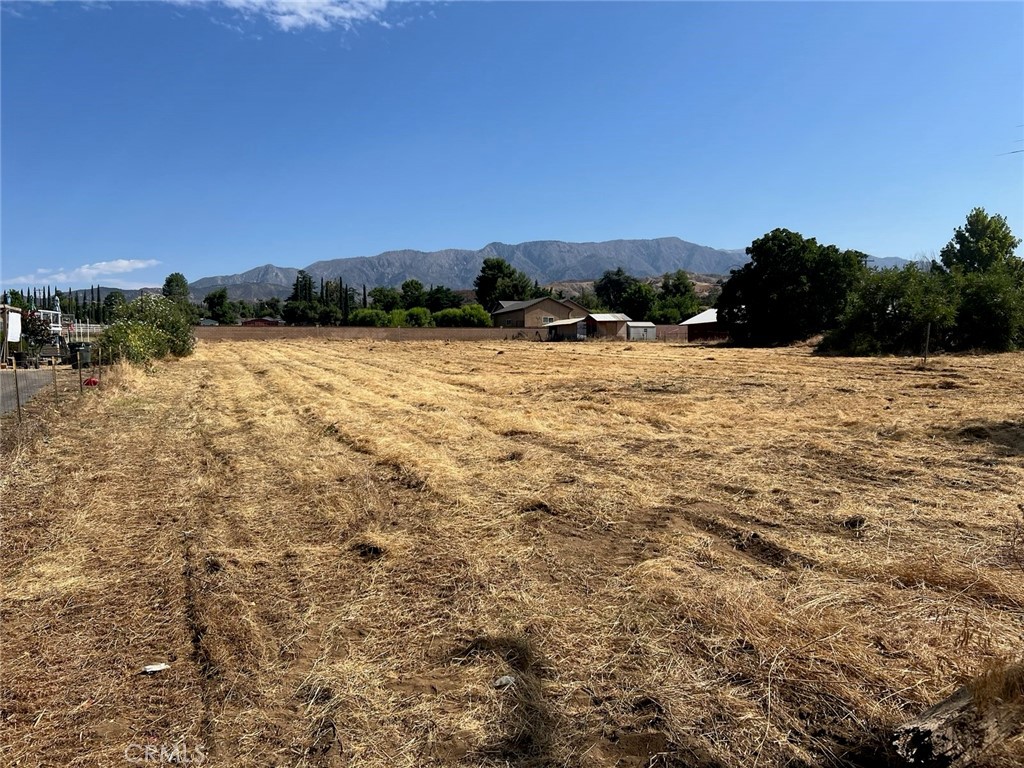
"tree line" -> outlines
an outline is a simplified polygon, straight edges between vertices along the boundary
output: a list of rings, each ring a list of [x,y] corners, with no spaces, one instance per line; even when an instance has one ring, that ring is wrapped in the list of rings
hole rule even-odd
[[[1024,347],[1024,261],[1014,254],[1021,240],[1013,235],[1004,217],[975,208],[935,259],[888,269],[868,269],[866,254],[822,244],[786,229],[776,229],[753,242],[746,250],[751,260],[729,277],[718,300],[719,321],[725,325],[734,343],[749,346],[782,345],[822,335],[818,352],[840,354],[927,353],[927,349],[955,351],[966,350],[1006,351]]]
[[[111,321],[117,307],[128,301],[120,290],[111,290],[101,298],[101,286],[91,286],[87,289],[63,291],[46,286],[42,288],[32,288],[22,291],[13,289],[3,292],[0,302],[27,311],[32,309],[43,310],[53,310],[55,298],[60,304],[62,315],[81,323],[91,323],[104,324]]]

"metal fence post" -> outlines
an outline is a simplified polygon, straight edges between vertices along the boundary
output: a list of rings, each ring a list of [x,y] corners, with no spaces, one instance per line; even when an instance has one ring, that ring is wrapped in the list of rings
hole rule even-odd
[[[81,358],[79,355],[78,360],[78,369],[80,390],[80,394],[84,393],[84,389]]]
[[[22,413],[19,382],[18,375],[18,365],[16,360],[13,368],[14,372],[15,391],[17,407],[18,421],[20,425],[22,421]]]
[[[60,401],[56,365],[56,361],[52,358],[50,362],[51,363],[52,379],[54,388],[55,400],[55,405],[59,407]]]

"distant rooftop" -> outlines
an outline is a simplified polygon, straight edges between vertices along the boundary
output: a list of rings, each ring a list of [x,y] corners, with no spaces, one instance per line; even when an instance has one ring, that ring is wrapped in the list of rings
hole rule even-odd
[[[717,309],[712,308],[704,311],[680,323],[680,325],[687,326],[692,325],[716,323],[718,321],[717,314]]]
[[[631,318],[627,315],[620,313],[601,313],[593,314],[593,313],[588,316],[596,322],[630,322]]]

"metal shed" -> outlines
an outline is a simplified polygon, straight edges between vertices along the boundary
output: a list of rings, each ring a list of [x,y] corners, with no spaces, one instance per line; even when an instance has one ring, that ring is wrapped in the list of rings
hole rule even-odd
[[[653,322],[639,321],[631,321],[626,323],[626,339],[632,341],[650,341],[656,339],[656,327]]]
[[[569,318],[571,319],[559,320],[546,324],[544,327],[548,329],[548,341],[562,341],[566,340],[577,341],[586,340],[587,335],[585,318]]]
[[[626,323],[632,321],[630,317],[621,313],[592,313],[586,317],[588,337],[621,338],[626,339]]]

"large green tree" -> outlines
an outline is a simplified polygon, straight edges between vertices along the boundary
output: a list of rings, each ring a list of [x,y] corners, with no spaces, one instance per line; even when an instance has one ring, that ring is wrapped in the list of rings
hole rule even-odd
[[[464,297],[442,284],[437,286],[432,286],[426,295],[426,301],[425,306],[433,313],[448,309],[458,309],[464,304]]]
[[[639,283],[637,278],[629,274],[621,266],[613,270],[606,270],[594,285],[594,291],[600,302],[614,312],[624,312],[625,298],[630,289]]]
[[[162,295],[167,298],[178,303],[187,304],[189,301],[189,288],[187,280],[183,274],[179,272],[175,272],[168,275],[165,279],[162,289]]]
[[[204,297],[203,302],[206,306],[211,318],[220,324],[227,325],[233,324],[237,322],[238,318],[234,304],[229,300],[226,288],[222,287],[209,293]]]
[[[396,289],[391,287],[381,286],[372,288],[368,293],[368,297],[371,303],[372,308],[388,313],[395,309],[400,307],[402,303],[402,294]]]
[[[426,292],[423,285],[419,280],[413,279],[408,279],[401,284],[401,307],[407,310],[418,307],[425,307],[426,299]]]
[[[646,319],[659,324],[677,324],[699,312],[701,305],[695,291],[694,285],[688,274],[683,269],[663,276],[654,306]]]
[[[1022,241],[1013,235],[1004,217],[998,214],[990,216],[983,208],[977,207],[968,214],[965,225],[955,229],[953,237],[940,252],[940,261],[947,271],[964,273],[987,272],[996,269],[1006,269],[1019,276],[1021,272],[1021,260],[1015,257],[1015,251]]]
[[[857,251],[840,251],[836,246],[820,246],[816,240],[785,229],[776,229],[756,240],[745,250],[752,260],[738,270],[733,270],[718,300],[719,317],[736,343],[753,346],[784,344],[805,339],[836,326],[846,305],[847,297],[866,273],[865,256]]]
[[[490,310],[494,309],[499,301],[508,300],[525,300],[549,294],[542,289],[524,273],[516,269],[502,258],[485,258],[480,272],[474,282],[474,287],[478,303]]]

